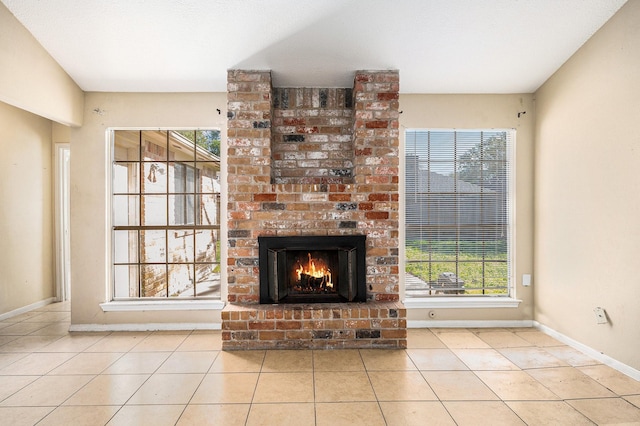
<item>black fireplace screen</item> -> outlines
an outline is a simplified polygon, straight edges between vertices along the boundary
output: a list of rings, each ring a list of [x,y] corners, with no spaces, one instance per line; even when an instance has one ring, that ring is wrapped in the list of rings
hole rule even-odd
[[[260,303],[298,303],[358,301],[366,301],[365,246],[365,236],[315,236],[313,237],[259,237],[260,293]]]

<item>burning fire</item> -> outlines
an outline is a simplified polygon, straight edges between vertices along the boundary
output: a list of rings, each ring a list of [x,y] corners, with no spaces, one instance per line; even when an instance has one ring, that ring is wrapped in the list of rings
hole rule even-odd
[[[311,253],[308,253],[308,263],[304,267],[301,263],[296,271],[298,282],[302,281],[303,275],[313,278],[316,282],[320,281],[319,285],[320,287],[333,288],[333,286],[331,270],[324,265],[322,261],[318,261],[318,266],[316,266],[316,260],[311,257]]]

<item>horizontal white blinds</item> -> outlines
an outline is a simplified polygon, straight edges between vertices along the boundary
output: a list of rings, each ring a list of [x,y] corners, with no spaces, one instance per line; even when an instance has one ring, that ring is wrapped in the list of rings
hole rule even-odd
[[[513,132],[508,130],[469,131],[465,130],[407,130],[405,136],[406,171],[405,176],[406,236],[407,272],[413,285],[407,287],[407,295],[421,296],[430,295],[476,295],[480,294],[507,295],[509,287],[509,228],[510,210],[509,187],[511,168],[510,156]]]

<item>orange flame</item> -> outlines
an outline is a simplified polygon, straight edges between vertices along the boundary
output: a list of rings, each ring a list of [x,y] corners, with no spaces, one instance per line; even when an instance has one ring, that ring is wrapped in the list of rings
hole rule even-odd
[[[305,268],[301,263],[296,270],[296,272],[299,282],[303,273],[314,278],[323,278],[324,283],[327,287],[331,288],[333,287],[331,270],[325,266],[322,261],[317,261],[320,266],[316,266],[316,260],[312,258],[310,253],[308,253],[308,262]]]

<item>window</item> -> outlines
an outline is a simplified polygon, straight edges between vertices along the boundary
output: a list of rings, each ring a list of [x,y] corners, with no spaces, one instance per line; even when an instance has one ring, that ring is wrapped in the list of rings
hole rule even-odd
[[[407,130],[405,134],[405,226],[405,288],[407,297],[460,296],[510,296],[510,284],[511,184],[513,130],[488,130],[484,131],[450,130]]]
[[[212,130],[185,131],[135,130],[114,130],[111,135],[113,156],[112,177],[112,222],[113,300],[163,298],[220,298],[220,181],[219,132]]]

